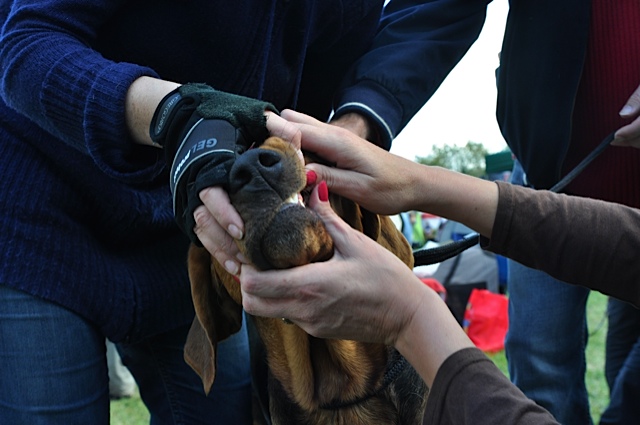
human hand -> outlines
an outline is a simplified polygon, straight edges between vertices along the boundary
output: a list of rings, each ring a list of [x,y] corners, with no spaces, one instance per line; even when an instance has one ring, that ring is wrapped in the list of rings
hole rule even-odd
[[[204,84],[186,84],[169,93],[160,103],[155,112],[150,127],[150,136],[154,143],[163,147],[167,164],[171,167],[170,176],[170,186],[173,197],[174,215],[179,226],[196,245],[201,243],[194,230],[195,226],[194,212],[202,203],[200,192],[212,186],[226,186],[228,182],[228,173],[236,157],[254,143],[262,143],[267,137],[265,110],[277,111],[273,105],[257,100],[218,91]],[[228,198],[220,197],[221,206],[208,210],[232,217],[234,212],[229,212]],[[212,224],[218,220],[203,219],[202,212],[200,219],[205,223]],[[216,202],[208,195],[219,191],[208,192],[207,198],[211,204]],[[211,230],[212,226],[200,226],[200,234],[206,227]]]
[[[323,338],[335,338],[376,342],[394,345],[397,339],[422,303],[424,296],[424,286],[407,266],[391,253],[363,234],[351,228],[334,213],[327,201],[328,197],[326,186],[322,183],[312,191],[308,206],[319,214],[334,242],[335,254],[330,260],[285,270],[274,270],[262,272],[247,264],[242,266],[240,277],[244,309],[250,314],[266,317],[285,317],[293,321],[311,335]]]
[[[203,205],[198,206],[194,212],[194,232],[196,236],[209,253],[233,275],[237,275],[240,270],[239,250],[235,242],[243,238],[243,222],[237,211],[231,204],[227,193],[221,186],[214,186],[201,191],[199,195]]]
[[[631,123],[622,127],[616,131],[614,139],[610,144],[614,146],[629,146],[637,148],[640,148],[640,87],[638,87],[632,94],[625,105],[620,112],[621,117],[625,118],[634,119]]]
[[[316,164],[308,164],[307,169],[313,171],[317,176],[317,181],[325,181],[331,191],[353,200],[372,212],[389,215],[412,209],[412,203],[416,198],[417,187],[411,183],[418,174],[418,168],[423,166],[390,153],[358,137],[351,132],[334,125],[325,124],[306,115],[289,110],[281,112],[281,118],[292,124],[300,133],[302,149],[313,153],[336,166],[332,167]],[[268,120],[267,127],[273,135],[277,133],[282,123]]]

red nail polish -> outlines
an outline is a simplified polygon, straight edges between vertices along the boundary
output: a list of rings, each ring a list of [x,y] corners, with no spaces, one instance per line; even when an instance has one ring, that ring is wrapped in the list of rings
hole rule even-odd
[[[328,200],[328,189],[327,185],[325,181],[322,181],[318,186],[318,196],[321,202],[327,202]]]
[[[306,176],[307,186],[310,186],[315,184],[317,180],[317,175],[313,170],[309,170],[306,172]]]

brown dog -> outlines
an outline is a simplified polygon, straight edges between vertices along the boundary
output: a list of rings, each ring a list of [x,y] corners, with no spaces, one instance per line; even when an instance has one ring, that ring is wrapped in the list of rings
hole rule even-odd
[[[428,389],[415,371],[393,348],[378,344],[339,340],[323,340],[312,337],[296,326],[279,319],[255,317],[254,322],[266,354],[269,378],[269,412],[273,424],[421,424]],[[329,259],[333,252],[333,243],[320,219],[298,201],[307,181],[303,166],[291,144],[272,136],[258,148],[249,150],[237,159],[230,173],[229,197],[245,222],[245,236],[238,247],[260,269],[285,268]],[[240,329],[242,321],[240,285],[204,249],[192,247],[189,257],[189,270],[196,315],[185,346],[185,359],[202,378],[207,393],[215,379],[217,343]],[[388,217],[374,215],[348,200],[332,195],[331,206],[348,224],[372,238],[402,259],[410,268],[413,264],[412,250]]]

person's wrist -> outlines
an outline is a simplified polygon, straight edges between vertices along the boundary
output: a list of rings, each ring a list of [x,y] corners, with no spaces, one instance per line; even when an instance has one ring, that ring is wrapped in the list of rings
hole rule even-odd
[[[170,92],[179,86],[179,84],[150,77],[144,76],[135,80],[128,89],[125,99],[125,114],[127,127],[132,139],[135,143],[157,146],[153,142],[149,133],[149,126],[155,111],[163,98]]]
[[[422,314],[424,310],[429,310],[429,302],[430,304],[429,294],[425,291],[420,281],[420,285],[416,284],[412,289],[412,294],[405,293],[406,304],[402,306],[402,311],[405,316],[401,323],[402,324],[392,344],[400,351],[406,350],[414,344],[415,333],[420,327],[422,319]]]
[[[409,295],[414,301],[414,308],[407,321],[399,334],[394,346],[413,366],[429,386],[431,386],[441,364],[454,352],[462,348],[472,345],[449,310],[445,303],[435,291],[425,285],[416,278],[415,289],[420,291]]]
[[[363,115],[353,112],[349,112],[331,121],[330,123],[348,130],[360,137],[376,144],[378,144],[379,138],[377,130],[375,126],[371,124],[369,120]]]
[[[403,183],[401,190],[396,191],[394,196],[399,197],[393,202],[401,207],[403,211],[417,210],[431,212],[428,207],[432,196],[429,175],[429,168],[422,164],[412,161],[407,161],[401,165],[395,172],[401,175],[400,179]]]

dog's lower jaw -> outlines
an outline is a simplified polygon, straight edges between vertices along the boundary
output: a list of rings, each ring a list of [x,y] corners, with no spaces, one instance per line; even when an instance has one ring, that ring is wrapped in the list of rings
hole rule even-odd
[[[262,253],[273,267],[281,269],[327,260],[333,255],[333,240],[329,235],[321,219],[314,212],[298,206],[293,206],[280,211],[271,222],[262,240],[261,247]],[[299,223],[293,229],[291,223]]]
[[[329,235],[321,219],[312,211],[297,205],[293,205],[281,209],[271,218],[267,217],[255,222],[251,221],[246,224],[247,234],[239,246],[245,256],[257,267],[263,270],[274,269],[282,269],[327,260],[333,255],[333,240]]]

